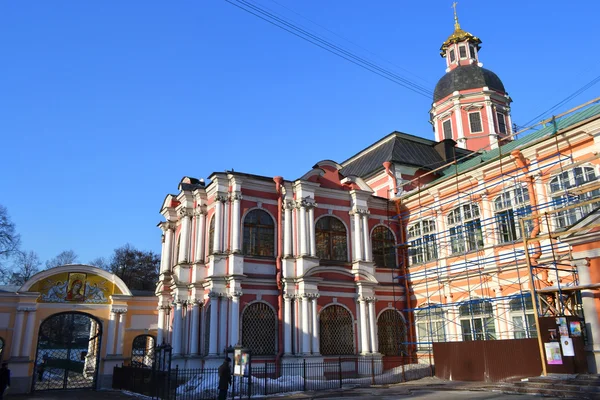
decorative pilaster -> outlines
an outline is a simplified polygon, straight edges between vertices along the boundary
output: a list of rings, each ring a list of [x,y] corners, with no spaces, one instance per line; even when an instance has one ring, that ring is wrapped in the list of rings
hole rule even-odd
[[[163,230],[165,239],[164,238],[163,255],[161,262],[161,273],[169,273],[172,265],[172,250],[173,246],[174,224],[167,222],[161,224],[161,229]]]
[[[308,294],[302,294],[302,301],[301,305],[302,309],[302,354],[310,354],[310,343],[309,320],[309,301],[310,299]]]
[[[31,351],[33,339],[33,335],[37,330],[35,326],[36,308],[35,306],[30,306],[20,308],[27,313],[27,319],[25,327],[25,334],[22,353],[21,352],[21,356],[25,357],[29,357],[31,355]]]
[[[217,355],[218,324],[218,317],[219,313],[218,304],[218,293],[212,292],[209,293],[210,305],[210,318],[209,341],[209,355]]]
[[[232,244],[231,249],[233,253],[241,253],[240,242],[240,227],[241,221],[240,216],[240,212],[242,196],[240,193],[231,193],[230,197],[233,206],[231,223],[232,225]]]
[[[290,257],[292,254],[292,214],[293,202],[289,201],[285,201],[284,222],[284,257]]]
[[[292,350],[292,324],[291,315],[292,299],[292,295],[284,294],[284,327],[283,325],[284,333],[284,338],[283,336],[284,344],[284,353],[287,355],[291,354]]]
[[[171,342],[172,348],[172,352],[174,356],[179,356],[182,352],[182,329],[183,319],[182,308],[183,302],[180,300],[174,302],[175,305],[174,310],[173,321],[172,338]]]
[[[230,319],[231,321],[230,344],[233,346],[237,345],[239,341],[239,300],[243,293],[240,291],[235,291],[230,294],[231,304],[231,315]]]
[[[205,245],[206,219],[206,212],[200,207],[195,209],[194,213],[196,220],[196,231],[195,254],[195,258],[194,256],[196,262],[204,262],[205,258],[205,254],[204,253],[205,249]]]
[[[363,227],[362,227],[364,246],[364,258],[366,262],[372,262],[372,254],[370,242],[370,234],[369,230],[368,217],[370,213],[367,209],[362,213],[362,217]]]
[[[305,209],[306,204],[304,201],[300,201],[298,207],[299,218],[300,230],[300,235],[299,239],[300,245],[300,256],[304,256],[308,255],[307,246],[307,230],[306,211],[306,207]]]
[[[361,349],[363,354],[369,353],[369,345],[368,328],[366,299],[362,296],[359,296],[358,300],[359,302],[359,312],[360,318],[359,322],[361,337],[360,336],[361,342]]]
[[[314,201],[308,203],[306,207],[308,210],[308,228],[309,240],[310,246],[309,253],[312,257],[316,257],[316,240],[315,229],[314,208],[318,205]]]
[[[199,329],[200,311],[200,307],[201,301],[194,299],[192,303],[191,333],[190,342],[190,355],[198,355],[199,351]]]
[[[222,195],[216,195],[215,198],[215,214],[213,218],[215,218],[215,224],[213,246],[212,253],[223,253],[223,242],[222,238],[223,224],[223,204],[227,199],[227,197]]]
[[[123,345],[125,329],[125,325],[126,321],[125,321],[127,309],[125,308],[113,309],[119,316],[118,320],[117,341],[116,346],[116,350],[115,354],[119,355],[123,355]]]
[[[355,261],[363,261],[362,252],[362,248],[361,221],[361,217],[359,211],[355,210],[353,214],[354,222],[354,232],[353,236],[354,258]]]
[[[370,343],[370,347],[371,353],[376,353],[378,350],[377,341],[376,326],[376,318],[375,307],[376,297],[367,297],[366,300],[368,302],[369,322]]]
[[[115,340],[115,336],[116,322],[117,316],[116,309],[113,308],[110,313],[109,319],[108,330],[107,344],[106,355],[114,355]]]
[[[180,217],[182,226],[181,231],[181,235],[179,245],[178,263],[187,263],[189,259],[189,243],[190,245],[191,219],[192,216],[188,209],[183,209],[179,210]]]
[[[319,340],[318,325],[317,300],[319,296],[318,292],[310,295],[311,299],[312,307],[312,316],[311,314],[312,320],[312,355],[319,355]]]

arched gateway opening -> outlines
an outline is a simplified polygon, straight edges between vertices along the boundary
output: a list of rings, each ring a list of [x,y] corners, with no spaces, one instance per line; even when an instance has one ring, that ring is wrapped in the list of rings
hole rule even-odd
[[[63,389],[91,389],[96,388],[99,360],[102,329],[100,321],[91,315],[79,312],[66,312],[52,315],[41,323],[39,330],[32,390],[37,391]]]

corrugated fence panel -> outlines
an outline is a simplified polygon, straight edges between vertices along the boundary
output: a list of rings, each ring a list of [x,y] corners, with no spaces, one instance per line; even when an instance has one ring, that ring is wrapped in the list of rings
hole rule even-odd
[[[496,382],[541,375],[542,369],[537,339],[516,339],[514,340],[498,340],[434,343],[433,348],[435,368],[435,375],[439,378],[451,380]]]

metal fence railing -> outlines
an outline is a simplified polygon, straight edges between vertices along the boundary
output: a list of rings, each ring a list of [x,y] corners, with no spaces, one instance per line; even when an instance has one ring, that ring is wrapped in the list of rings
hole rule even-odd
[[[272,361],[261,362],[253,361],[248,376],[235,376],[228,393],[229,398],[263,396],[284,393],[335,389],[349,386],[364,387],[375,385],[399,383],[432,375],[432,367],[428,364],[418,364],[407,358],[395,356],[393,361],[386,357],[385,361],[378,358],[339,358],[318,362],[312,362],[305,359],[291,362],[282,362],[278,364]],[[188,400],[215,399],[218,394],[218,368],[183,369],[175,367],[169,372],[154,371],[150,369],[124,366],[116,366],[113,373],[113,388],[126,390],[165,400]]]

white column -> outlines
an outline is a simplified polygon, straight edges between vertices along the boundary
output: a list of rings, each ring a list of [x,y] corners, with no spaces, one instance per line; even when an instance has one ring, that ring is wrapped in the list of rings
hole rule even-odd
[[[161,266],[161,273],[166,273],[170,271],[172,262],[171,257],[172,259],[173,236],[173,228],[168,225],[165,234],[164,255],[163,262]]]
[[[180,210],[180,214],[182,222],[181,234],[180,238],[179,247],[179,253],[177,263],[183,263],[189,261],[189,254],[190,232],[190,227],[191,217],[187,210]]]
[[[172,351],[173,355],[181,355],[182,349],[181,342],[182,344],[182,325],[183,321],[182,316],[182,301],[176,301],[173,318],[172,341]]]
[[[219,337],[220,341],[219,344],[218,353],[221,354],[228,345],[227,329],[228,321],[227,315],[228,307],[228,297],[225,295],[220,296],[219,329]]]
[[[487,117],[489,135],[494,135],[496,134],[494,121],[495,121],[495,116],[493,115],[493,111],[491,105],[491,101],[487,101],[485,102],[485,106]]]
[[[230,344],[233,346],[237,345],[239,341],[239,316],[240,318],[239,311],[239,300],[242,294],[241,292],[233,292],[231,295],[231,315],[230,319],[231,321]]]
[[[377,341],[376,328],[375,303],[375,299],[371,299],[368,303],[369,319],[369,325],[370,339],[371,348],[370,346],[371,353],[376,353],[378,350]]]
[[[159,306],[158,309],[158,313],[157,334],[157,345],[161,345],[165,340],[164,338],[165,318],[165,310],[164,306]]]
[[[353,243],[354,249],[354,261],[362,261],[362,251],[361,240],[362,238],[360,226],[361,224],[361,220],[359,212],[356,209],[354,212],[354,239]]]
[[[366,301],[362,296],[359,300],[360,314],[360,318],[359,322],[361,335],[361,343],[362,353],[369,353],[369,347],[367,319],[367,312]]]
[[[370,241],[370,234],[368,222],[368,212],[365,212],[362,217],[363,225],[362,230],[363,234],[364,246],[364,253],[365,251],[364,257],[365,261],[370,262],[372,261],[371,255],[372,256]]]
[[[222,252],[229,252],[232,246],[230,240],[231,240],[230,231],[230,219],[229,217],[231,213],[231,205],[230,198],[228,197],[224,200],[223,211],[223,220],[222,224],[223,224],[222,230],[223,234],[222,235],[223,239],[222,244]]]
[[[291,232],[292,224],[292,216],[291,207],[289,203],[290,202],[286,202],[285,208],[284,219],[284,257],[289,257],[292,253],[291,249],[292,239],[292,230]]]
[[[300,255],[303,256],[308,255],[307,248],[307,233],[306,210],[304,205],[301,205],[298,210],[299,214],[300,234],[299,240],[300,244]]]
[[[312,299],[312,352],[314,355],[319,354],[319,341],[318,330],[319,324],[318,326],[317,301],[319,295],[316,293]]]
[[[461,147],[465,148],[468,145],[462,140],[460,140],[465,138],[465,130],[463,129],[462,118],[462,112],[461,107],[459,103],[457,103],[454,107],[456,126],[458,142],[463,144]]]
[[[306,354],[310,354],[310,343],[309,320],[309,299],[307,294],[304,294],[302,298],[302,304],[301,302],[302,312],[302,353]]]
[[[292,334],[291,317],[291,298],[289,294],[285,294],[284,297],[284,354],[291,354],[291,349],[292,339],[291,332]]]
[[[215,205],[215,212],[214,216],[215,222],[213,246],[212,253],[222,253],[222,221],[223,217],[222,216],[223,212],[222,210],[223,206],[222,202],[224,198],[221,196],[216,196],[215,199],[216,204]]]
[[[232,223],[232,250],[235,254],[241,252],[240,245],[240,227],[241,223],[240,216],[240,205],[242,197],[240,193],[236,193],[232,195],[233,204],[232,217],[231,225]]]
[[[210,318],[209,341],[209,355],[217,355],[218,324],[219,307],[218,306],[218,294],[214,293],[209,293],[210,301]]]
[[[308,218],[308,231],[310,247],[310,251],[309,252],[312,257],[316,257],[316,243],[315,228],[314,211],[315,203],[308,208],[308,214],[309,212]]]
[[[182,336],[181,355],[185,355],[189,354],[189,341],[190,325],[191,319],[189,302],[185,301],[182,306]]]
[[[119,310],[119,319],[117,335],[116,352],[115,354],[122,355],[123,353],[123,345],[125,329],[126,314],[126,310]]]
[[[200,310],[199,301],[195,300],[192,307],[191,329],[190,346],[190,355],[197,355],[199,351],[199,322]]]
[[[109,355],[115,354],[114,351],[115,338],[116,318],[116,314],[115,310],[111,310],[110,316],[109,319],[108,330],[107,345],[106,354]]]
[[[30,357],[33,339],[33,335],[36,330],[35,326],[36,308],[34,307],[29,307],[26,309],[28,313],[26,324],[25,334],[23,346],[23,350],[20,356],[26,357]],[[35,356],[32,358],[35,359]]]
[[[204,253],[205,245],[204,247],[205,227],[206,215],[204,211],[198,208],[196,211],[196,232],[195,255],[195,260],[198,262],[204,262]]]

